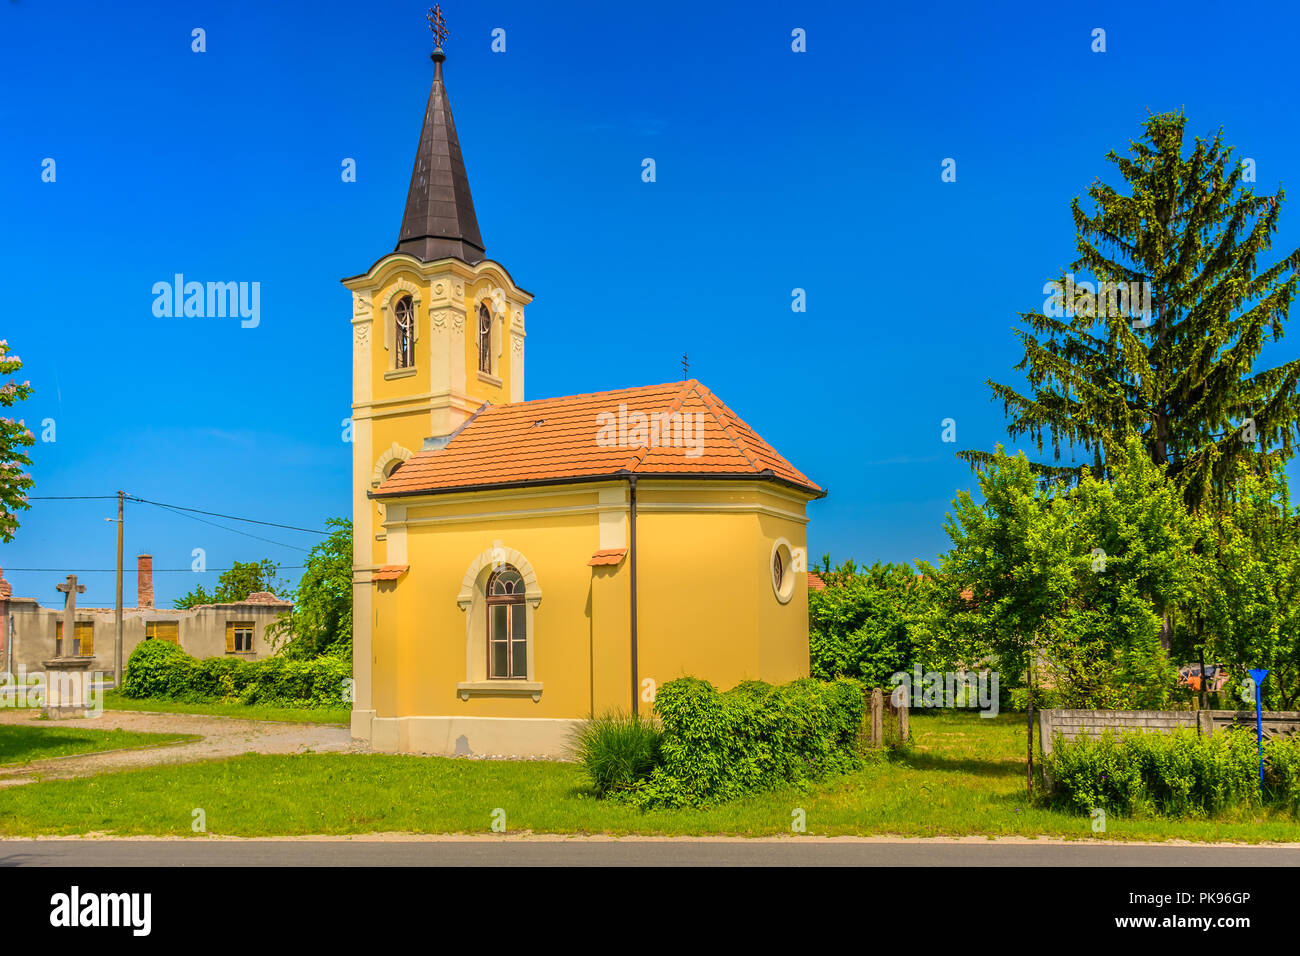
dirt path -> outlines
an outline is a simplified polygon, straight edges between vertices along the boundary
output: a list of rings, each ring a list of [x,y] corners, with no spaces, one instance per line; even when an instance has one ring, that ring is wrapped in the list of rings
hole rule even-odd
[[[104,711],[100,717],[41,722],[40,726],[98,730],[121,729],[134,732],[197,734],[202,738],[194,742],[42,760],[26,764],[0,768],[0,787],[20,785],[39,779],[65,779],[139,767],[185,763],[237,756],[247,753],[270,754],[290,754],[310,752],[363,752],[368,748],[352,741],[348,727],[303,723],[285,723],[199,715],[121,711]],[[0,711],[0,725],[36,724],[40,714],[39,710]]]

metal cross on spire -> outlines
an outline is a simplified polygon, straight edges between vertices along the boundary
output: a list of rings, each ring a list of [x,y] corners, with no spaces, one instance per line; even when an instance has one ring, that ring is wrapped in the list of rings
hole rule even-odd
[[[441,50],[447,34],[444,18],[439,4],[435,4],[435,6],[429,10],[427,18],[429,23],[429,28],[435,37],[437,50]]]

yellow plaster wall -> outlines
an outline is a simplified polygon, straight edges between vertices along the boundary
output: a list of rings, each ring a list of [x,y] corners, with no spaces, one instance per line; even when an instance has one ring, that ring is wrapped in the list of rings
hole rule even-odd
[[[396,640],[375,662],[375,672],[399,671],[401,675],[391,696],[376,695],[377,715],[448,714],[500,717],[568,717],[585,715],[589,709],[590,621],[588,614],[591,571],[585,564],[595,549],[596,519],[594,508],[590,514],[410,527],[406,541],[410,570],[391,588],[380,586],[376,596],[381,621],[391,614]],[[478,556],[498,543],[524,553],[536,574],[543,596],[533,615],[535,672],[544,686],[539,703],[528,698],[474,696],[468,701],[459,700],[455,685],[466,680],[466,614],[457,603],[465,572]]]
[[[759,669],[765,680],[777,683],[808,676],[810,667],[808,633],[808,615],[806,559],[806,524],[769,515],[759,515],[758,520],[759,541],[765,546],[757,556],[755,575],[758,582],[756,599]],[[782,538],[788,541],[792,550],[801,548],[805,560],[795,577],[794,593],[787,604],[780,603],[771,584],[771,543]]]
[[[380,717],[423,715],[572,718],[629,707],[631,700],[629,618],[630,561],[594,570],[586,563],[600,544],[596,485],[576,485],[534,492],[497,492],[428,497],[406,501],[406,522],[387,531],[404,535],[409,571],[395,584],[375,584],[374,705]],[[770,547],[779,536],[802,548],[805,530],[800,520],[758,513],[760,508],[803,513],[803,503],[772,493],[755,483],[747,490],[682,489],[666,481],[643,488],[638,493],[639,677],[662,683],[687,674],[708,679],[724,690],[747,678],[783,682],[808,673],[806,583],[801,573],[791,603],[779,604],[770,584]],[[533,614],[534,678],[543,685],[541,698],[474,696],[461,701],[455,685],[466,680],[466,613],[457,603],[466,571],[480,554],[496,546],[519,551],[536,574],[543,598]],[[698,496],[725,510],[693,507]]]
[[[592,635],[595,669],[592,692],[595,714],[600,715],[614,710],[626,712],[631,704],[630,659],[630,575],[626,557],[622,564],[591,569],[593,626]]]
[[[638,564],[639,676],[653,678],[657,686],[684,675],[703,677],[725,690],[744,680],[760,678],[756,636],[756,599],[755,576],[747,571],[757,539],[757,521],[753,514],[664,513],[640,512],[638,516]],[[651,496],[641,493],[639,503],[648,504]],[[640,705],[648,713],[649,704]]]

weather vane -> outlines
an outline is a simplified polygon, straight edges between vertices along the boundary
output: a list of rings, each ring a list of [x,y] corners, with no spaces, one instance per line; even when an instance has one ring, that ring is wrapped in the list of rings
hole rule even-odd
[[[436,40],[437,49],[441,50],[447,34],[444,18],[439,4],[435,4],[429,11],[427,18],[429,23],[429,28],[434,35]]]

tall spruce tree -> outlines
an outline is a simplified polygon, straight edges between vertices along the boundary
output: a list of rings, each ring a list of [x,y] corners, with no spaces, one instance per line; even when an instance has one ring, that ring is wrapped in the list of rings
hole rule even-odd
[[[1257,262],[1271,247],[1285,195],[1257,196],[1243,180],[1243,166],[1224,143],[1222,129],[1210,139],[1195,138],[1185,158],[1183,113],[1151,115],[1127,156],[1107,154],[1125,181],[1123,191],[1097,180],[1087,190],[1096,210],[1087,214],[1077,198],[1072,202],[1078,256],[1041,312],[1020,313],[1026,327],[1015,330],[1023,346],[1028,393],[991,381],[987,382],[1011,419],[1007,429],[1013,438],[1028,434],[1040,453],[1050,443],[1055,462],[1035,465],[1041,475],[1077,480],[1080,466],[1059,465],[1063,448],[1084,449],[1095,474],[1105,475],[1108,456],[1122,454],[1127,435],[1138,434],[1151,458],[1179,486],[1189,507],[1197,510],[1243,459],[1258,473],[1291,456],[1300,418],[1300,360],[1264,370],[1254,369],[1264,344],[1281,338],[1297,283],[1300,249],[1261,270]],[[984,451],[959,452],[972,465],[991,460]],[[1148,315],[1132,316],[1149,302]]]

